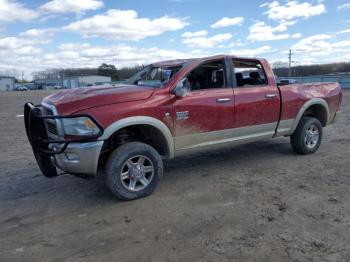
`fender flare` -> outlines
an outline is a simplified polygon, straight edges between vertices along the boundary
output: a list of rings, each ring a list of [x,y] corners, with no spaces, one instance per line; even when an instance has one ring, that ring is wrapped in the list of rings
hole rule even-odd
[[[124,118],[113,123],[106,128],[105,127],[104,132],[102,136],[97,139],[100,140],[105,140],[109,139],[112,134],[121,129],[129,126],[140,125],[147,125],[152,126],[160,131],[163,135],[167,143],[167,145],[169,152],[169,158],[173,158],[174,156],[174,142],[173,137],[169,129],[164,123],[157,119],[152,117],[144,116],[132,116],[134,117],[130,117]]]
[[[300,109],[293,123],[290,134],[291,134],[294,132],[298,125],[300,120],[307,109],[309,109],[311,106],[318,105],[322,106],[326,111],[326,125],[327,125],[330,119],[330,115],[328,103],[323,99],[321,98],[313,98],[309,100],[300,108]]]

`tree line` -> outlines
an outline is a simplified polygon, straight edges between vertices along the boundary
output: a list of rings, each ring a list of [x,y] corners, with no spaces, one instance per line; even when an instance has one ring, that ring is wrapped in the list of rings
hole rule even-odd
[[[33,80],[42,79],[61,79],[65,77],[70,77],[92,75],[110,76],[113,81],[117,81],[126,79],[130,77],[137,72],[141,70],[144,66],[125,67],[118,69],[113,65],[105,63],[96,68],[78,68],[56,69],[50,69],[33,73]],[[341,73],[350,73],[350,62],[344,62],[340,63],[321,64],[311,65],[307,65],[293,66],[291,69],[291,77],[298,77],[316,75],[336,74]],[[273,70],[275,74],[279,77],[288,77],[289,69],[286,63],[281,63],[277,62],[272,64]],[[18,73],[15,77],[18,77]]]
[[[344,73],[350,73],[350,62],[344,62],[340,63],[321,64],[311,65],[307,65],[293,66],[291,69],[291,76],[293,77],[297,77],[317,75],[335,74]],[[275,63],[273,65],[273,70],[275,74],[279,77],[288,77],[289,72],[289,68],[285,64]]]
[[[34,72],[32,75],[34,80],[58,79],[69,77],[93,75],[107,76],[111,77],[111,81],[117,81],[126,79],[130,77],[134,74],[141,70],[145,66],[122,67],[124,68],[117,69],[114,65],[102,63],[98,68],[78,68],[56,69],[49,69],[41,71]]]

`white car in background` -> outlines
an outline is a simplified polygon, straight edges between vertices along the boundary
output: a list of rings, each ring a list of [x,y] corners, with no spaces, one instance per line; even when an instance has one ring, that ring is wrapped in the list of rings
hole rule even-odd
[[[26,86],[20,85],[21,86],[17,86],[15,89],[15,91],[28,91],[28,88]]]

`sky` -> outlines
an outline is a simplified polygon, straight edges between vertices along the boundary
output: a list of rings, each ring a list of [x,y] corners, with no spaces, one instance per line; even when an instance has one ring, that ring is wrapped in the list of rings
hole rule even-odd
[[[114,64],[117,68],[172,59],[208,56],[218,54],[230,54],[247,57],[265,57],[272,63],[287,61],[287,51],[292,48],[294,65],[350,61],[350,0],[293,0],[265,1],[249,0],[244,1],[224,0],[125,0],[121,1],[99,0],[0,0],[0,72],[24,72],[25,78],[30,79],[33,72],[47,69],[60,68],[95,67],[103,63]]]

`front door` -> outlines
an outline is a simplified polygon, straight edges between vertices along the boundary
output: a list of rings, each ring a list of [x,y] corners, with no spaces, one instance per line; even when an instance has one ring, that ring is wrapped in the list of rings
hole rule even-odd
[[[195,69],[187,76],[189,83],[189,91],[185,97],[176,99],[173,108],[175,132],[175,150],[189,149],[201,146],[209,145],[215,141],[224,139],[223,132],[232,129],[234,125],[233,113],[234,107],[233,89],[227,85],[226,77],[225,60],[207,62]]]

